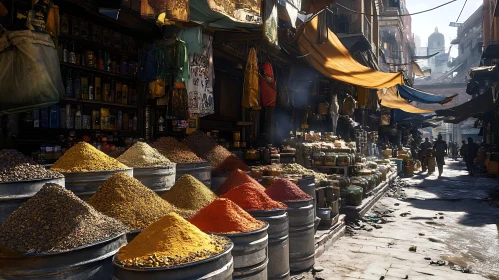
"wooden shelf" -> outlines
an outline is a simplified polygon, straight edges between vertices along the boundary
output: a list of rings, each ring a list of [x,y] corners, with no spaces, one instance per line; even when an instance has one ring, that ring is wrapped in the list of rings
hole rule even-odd
[[[107,102],[103,101],[89,100],[80,99],[70,98],[65,98],[61,99],[61,102],[66,102],[82,104],[89,104],[114,107],[122,108],[126,108],[137,109],[137,106],[135,105],[131,105],[115,103]]]
[[[128,76],[123,75],[105,71],[100,70],[93,68],[86,67],[79,65],[69,63],[65,62],[60,62],[60,66],[67,67],[77,69],[84,71],[91,72],[99,74],[126,80],[132,81],[136,81],[137,79],[136,77]]]
[[[84,129],[64,128],[35,128],[33,127],[29,132],[29,134],[31,134],[35,132],[54,132],[62,134],[69,132],[67,131],[72,131],[86,133],[90,133],[99,132],[104,134],[107,133],[112,133],[116,132],[121,133],[134,134],[139,133],[139,131],[129,130],[112,129],[108,130],[98,129]]]
[[[70,35],[60,35],[59,38],[60,39],[68,41],[72,41],[76,42],[76,45],[80,47],[94,51],[95,54],[97,54],[97,51],[102,50],[100,51],[105,51],[113,55],[120,56],[126,56],[133,59],[131,60],[133,61],[137,61],[138,54],[139,53],[130,51],[126,51],[101,44],[95,42],[74,37]]]

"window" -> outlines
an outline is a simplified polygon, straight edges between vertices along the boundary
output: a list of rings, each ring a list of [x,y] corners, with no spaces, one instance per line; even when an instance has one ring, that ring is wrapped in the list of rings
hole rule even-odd
[[[400,8],[400,4],[399,0],[389,0],[388,3],[389,3],[389,7],[391,7]]]

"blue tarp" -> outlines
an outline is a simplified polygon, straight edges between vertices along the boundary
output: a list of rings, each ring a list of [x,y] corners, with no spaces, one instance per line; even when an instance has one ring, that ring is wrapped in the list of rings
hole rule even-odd
[[[403,111],[399,109],[392,109],[391,112],[391,121],[393,124],[395,123],[414,122],[412,123],[422,122],[436,115],[435,114],[435,113],[422,114],[416,113],[410,113]]]
[[[449,97],[443,96],[438,96],[425,92],[416,89],[403,85],[397,85],[398,92],[400,96],[410,102],[415,102],[427,104],[434,104],[438,103],[441,104],[445,104],[451,101],[457,94]]]

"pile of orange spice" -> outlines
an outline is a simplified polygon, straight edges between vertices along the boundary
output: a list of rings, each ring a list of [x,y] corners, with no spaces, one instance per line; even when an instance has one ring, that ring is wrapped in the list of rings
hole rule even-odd
[[[230,173],[230,174],[227,178],[220,186],[217,190],[218,195],[222,195],[228,192],[232,189],[241,185],[248,183],[250,183],[261,189],[263,191],[265,191],[265,187],[264,187],[257,181],[243,171],[239,169],[237,169]]]
[[[219,198],[204,208],[188,221],[204,232],[220,234],[227,234],[251,232],[262,228],[265,224],[265,223],[254,218],[235,203],[228,199]]]
[[[237,204],[243,209],[247,211],[258,210],[286,209],[287,207],[284,203],[278,202],[271,199],[261,188],[250,183],[247,183],[234,188],[220,198],[226,198],[231,200]]]

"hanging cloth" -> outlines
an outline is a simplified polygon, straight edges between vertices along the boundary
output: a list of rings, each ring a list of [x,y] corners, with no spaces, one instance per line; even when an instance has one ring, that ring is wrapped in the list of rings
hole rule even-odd
[[[260,106],[259,102],[260,98],[259,93],[259,86],[258,61],[256,52],[255,48],[251,48],[249,53],[245,71],[243,88],[242,103],[242,107],[247,109],[251,108],[255,108]]]
[[[213,39],[210,35],[202,34],[203,39],[202,52],[189,55],[190,75],[186,85],[188,94],[189,114],[196,114],[200,117],[206,116],[215,113],[214,107],[213,92],[214,71],[213,64],[213,52],[212,47]]]
[[[261,105],[264,107],[275,107],[276,105],[277,93],[277,89],[276,82],[273,71],[272,65],[269,61],[260,66],[260,74],[259,81],[261,100]]]
[[[202,53],[203,47],[203,39],[202,28],[200,27],[196,27],[194,28],[184,29],[179,32],[178,36],[186,43],[188,55],[195,54],[193,53],[198,53],[198,54]]]

